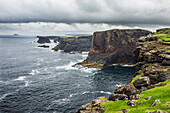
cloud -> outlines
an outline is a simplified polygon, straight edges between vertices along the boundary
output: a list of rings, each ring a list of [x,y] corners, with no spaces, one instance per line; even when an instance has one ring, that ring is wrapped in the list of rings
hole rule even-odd
[[[16,34],[25,35],[30,35],[34,36],[39,35],[46,35],[44,36],[51,35],[57,35],[74,34],[91,34],[96,31],[101,31],[113,29],[145,29],[149,30],[154,31],[157,29],[161,28],[170,27],[170,24],[169,26],[165,25],[149,25],[143,24],[141,25],[137,24],[131,25],[133,24],[127,25],[115,25],[103,23],[74,23],[70,24],[64,23],[40,22],[31,22],[29,23],[0,23],[0,35]]]
[[[34,22],[38,22],[71,23],[95,23],[126,24],[169,24],[170,26],[170,1],[168,0],[0,0],[0,23],[19,23]]]

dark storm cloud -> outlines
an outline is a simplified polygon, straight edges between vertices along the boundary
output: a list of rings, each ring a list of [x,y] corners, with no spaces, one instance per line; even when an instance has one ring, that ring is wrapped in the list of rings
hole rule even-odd
[[[0,0],[0,23],[4,23],[33,22],[45,22],[68,23],[103,23],[132,24],[130,23],[137,24],[170,24],[170,1],[168,0]]]

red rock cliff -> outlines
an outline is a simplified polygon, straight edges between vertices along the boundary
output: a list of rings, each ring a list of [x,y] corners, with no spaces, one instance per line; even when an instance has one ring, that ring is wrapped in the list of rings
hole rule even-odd
[[[93,34],[92,45],[88,56],[86,60],[81,63],[79,64],[81,64],[88,67],[103,68],[107,67],[113,64],[133,64],[135,63],[133,50],[136,48],[136,43],[139,37],[144,36],[146,36],[151,33],[150,31],[139,29],[112,29],[114,30],[110,30],[101,32],[96,32]]]

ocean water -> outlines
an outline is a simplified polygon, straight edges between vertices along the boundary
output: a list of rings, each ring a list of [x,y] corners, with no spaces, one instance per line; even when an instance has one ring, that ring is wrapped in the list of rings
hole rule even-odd
[[[128,79],[132,77],[135,71],[134,67],[120,66],[113,66],[107,69],[102,70],[83,68],[81,69],[72,67],[75,63],[82,61],[86,58],[88,54],[87,52],[80,54],[73,54],[65,53],[61,51],[55,52],[50,49],[56,45],[53,43],[49,44],[51,48],[40,48],[36,47],[40,44],[34,43],[37,39],[33,37],[27,38],[0,38],[0,113],[73,113],[83,105],[89,103],[94,99],[100,96],[104,96],[108,97],[118,86],[126,83]]]

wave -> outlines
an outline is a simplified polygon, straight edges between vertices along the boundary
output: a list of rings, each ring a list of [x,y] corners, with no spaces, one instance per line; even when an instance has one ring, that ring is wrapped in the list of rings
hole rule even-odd
[[[1,101],[7,96],[12,94],[14,93],[8,93],[4,94],[1,98],[0,96],[0,101]]]
[[[116,84],[116,88],[117,87],[123,86],[120,84]]]
[[[40,73],[40,70],[39,72],[36,68],[35,70],[33,70],[28,74],[33,75],[34,75],[38,73]]]
[[[112,64],[112,66],[116,66],[125,67],[134,67],[136,65],[129,65],[117,64]]]
[[[89,91],[85,91],[81,93],[77,93],[71,94],[69,96],[70,98],[77,95],[92,94],[99,93],[106,94],[110,95],[111,93],[112,92],[99,91],[95,91],[93,92]]]
[[[21,76],[16,79],[15,80],[23,81],[26,77],[27,76]]]

